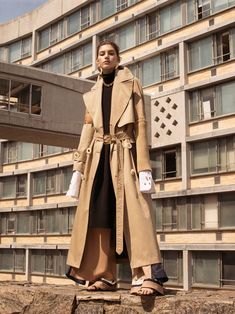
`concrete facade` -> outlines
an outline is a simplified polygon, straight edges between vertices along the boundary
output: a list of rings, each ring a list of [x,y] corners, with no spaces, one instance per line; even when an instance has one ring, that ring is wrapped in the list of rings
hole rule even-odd
[[[170,279],[168,285],[188,290],[194,287],[235,288],[235,223],[234,219],[235,197],[234,118],[235,108],[233,92],[235,85],[234,71],[235,67],[235,2],[231,0],[219,2],[210,1],[204,2],[194,0],[174,1],[165,0],[155,1],[114,1],[108,14],[103,1],[56,1],[50,0],[36,10],[6,24],[0,26],[0,59],[33,66],[78,78],[94,79],[97,75],[95,60],[95,46],[103,38],[115,39],[121,48],[122,64],[128,66],[141,80],[145,93],[152,97],[151,112],[148,116],[151,120],[151,157],[157,194],[153,195],[156,218],[156,227],[164,264]],[[19,146],[2,141],[2,160],[1,187],[3,195],[0,200],[1,217],[6,220],[5,230],[2,234],[0,248],[5,255],[0,278],[22,280],[26,278],[36,282],[67,282],[62,275],[71,226],[69,222],[70,209],[77,205],[65,198],[66,165],[71,167],[72,151],[50,155],[42,154],[31,160],[14,160],[14,150],[21,151]],[[28,188],[23,197],[11,197],[14,193],[7,188],[6,182],[11,176],[15,177],[16,192],[20,187],[26,173],[28,177]],[[23,259],[27,269],[17,269],[17,262],[12,269],[4,269],[4,261],[11,256],[10,249],[14,251],[12,258],[16,261]],[[29,212],[29,232],[23,235],[20,213]],[[128,267],[119,263],[119,279],[128,279]],[[45,219],[50,220],[58,216],[58,226],[49,223],[42,225]],[[44,193],[39,183],[41,177],[46,181]],[[64,218],[68,220],[67,233],[63,224]],[[36,262],[37,253],[40,257],[41,267]],[[20,45],[16,50],[13,44],[20,41]],[[30,49],[26,38],[32,38]],[[38,148],[34,146],[32,150],[38,152]],[[57,261],[61,269],[56,269]]]

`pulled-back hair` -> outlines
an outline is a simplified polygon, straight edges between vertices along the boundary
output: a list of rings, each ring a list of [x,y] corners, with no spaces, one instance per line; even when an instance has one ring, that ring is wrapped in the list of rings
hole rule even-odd
[[[119,60],[120,60],[119,48],[117,44],[115,42],[108,40],[104,40],[100,42],[99,43],[97,46],[96,53],[96,57],[98,57],[100,47],[106,45],[111,45],[115,51]]]

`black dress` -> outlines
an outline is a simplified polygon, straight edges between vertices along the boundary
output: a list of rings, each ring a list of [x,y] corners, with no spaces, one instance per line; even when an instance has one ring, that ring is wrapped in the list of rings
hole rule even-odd
[[[111,175],[110,164],[110,144],[105,144],[102,149],[99,163],[96,174],[94,180],[91,195],[90,205],[89,212],[89,228],[110,228],[115,229],[116,206],[116,202]],[[108,87],[103,84],[102,97],[102,114],[103,120],[104,134],[109,134],[109,126],[111,110],[112,85]],[[115,75],[115,71],[110,74],[103,74],[103,79],[106,84],[109,84],[113,82]]]

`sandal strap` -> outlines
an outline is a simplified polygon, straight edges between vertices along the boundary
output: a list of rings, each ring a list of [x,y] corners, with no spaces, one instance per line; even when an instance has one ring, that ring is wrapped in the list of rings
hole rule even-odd
[[[163,286],[154,280],[152,279],[145,279],[141,287],[142,288],[149,288],[161,294],[161,295],[165,295],[164,294]]]
[[[106,278],[100,278],[96,281],[100,281],[105,284],[109,286],[109,287],[113,287],[116,286],[117,282],[113,280],[113,281],[105,279]]]

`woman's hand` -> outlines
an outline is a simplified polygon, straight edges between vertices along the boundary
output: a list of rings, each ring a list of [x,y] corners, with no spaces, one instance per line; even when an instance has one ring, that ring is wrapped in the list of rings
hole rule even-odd
[[[79,195],[79,191],[81,182],[81,173],[78,171],[74,171],[72,176],[69,188],[66,194],[66,196],[69,196],[78,199]]]
[[[151,194],[156,192],[155,190],[155,186],[154,182],[152,178],[152,174],[151,171],[147,170],[143,171],[141,171],[139,172],[139,176],[140,192],[145,193],[149,193]]]

